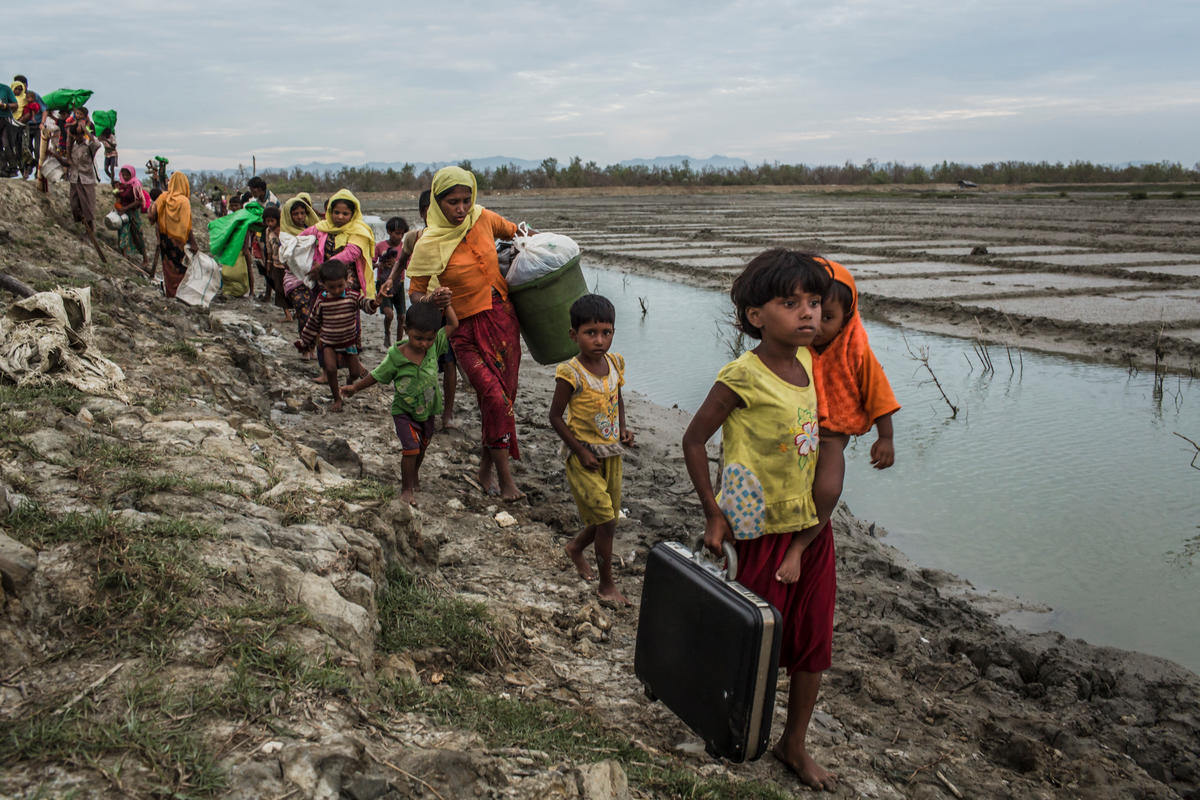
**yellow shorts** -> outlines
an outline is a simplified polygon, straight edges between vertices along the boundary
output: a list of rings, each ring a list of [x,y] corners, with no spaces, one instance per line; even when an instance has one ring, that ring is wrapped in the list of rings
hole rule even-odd
[[[621,456],[612,456],[599,459],[600,469],[593,471],[582,467],[577,456],[572,452],[566,463],[567,482],[577,505],[584,526],[603,524],[619,517],[623,469]]]

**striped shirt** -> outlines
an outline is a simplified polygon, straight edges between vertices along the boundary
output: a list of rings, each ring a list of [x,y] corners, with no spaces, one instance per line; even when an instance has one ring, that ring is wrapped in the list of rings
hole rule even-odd
[[[309,349],[318,338],[322,345],[337,348],[343,348],[358,345],[361,330],[359,312],[360,308],[373,313],[375,306],[374,302],[353,289],[347,289],[340,297],[330,297],[324,290],[319,294],[300,336],[304,349]]]

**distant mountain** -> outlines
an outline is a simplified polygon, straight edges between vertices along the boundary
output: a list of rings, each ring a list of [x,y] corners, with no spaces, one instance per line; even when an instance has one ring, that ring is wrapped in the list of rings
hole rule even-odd
[[[644,166],[651,169],[681,166],[686,160],[692,170],[701,171],[708,169],[739,169],[749,165],[743,159],[714,155],[708,158],[699,159],[684,155],[674,155],[649,158],[628,159],[617,163],[621,166]],[[494,170],[505,165],[522,170],[531,170],[540,168],[543,161],[500,156],[469,159],[473,169],[480,171]],[[433,162],[373,161],[358,166],[381,171],[392,169],[399,171],[410,163],[415,173],[419,174],[426,170],[434,171],[448,165],[459,164],[462,160]],[[309,162],[281,168],[276,167],[264,168],[271,171],[297,169],[317,174],[336,172],[351,165],[338,162]],[[227,179],[237,176],[237,168],[228,168],[215,173]],[[559,161],[559,168],[565,168],[569,162]],[[184,170],[193,174],[201,170]]]
[[[645,166],[651,168],[662,168],[682,166],[683,162],[687,161],[691,170],[702,171],[706,169],[739,169],[749,165],[744,159],[716,155],[703,159],[682,155],[674,155],[672,156],[663,156],[647,159],[642,158],[619,161],[619,166]]]

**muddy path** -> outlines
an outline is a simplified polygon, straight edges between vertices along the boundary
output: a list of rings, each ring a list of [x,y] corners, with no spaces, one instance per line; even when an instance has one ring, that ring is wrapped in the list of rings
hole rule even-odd
[[[327,413],[328,395],[290,345],[294,329],[275,308],[242,297],[200,312],[167,300],[126,265],[103,268],[70,242],[63,197],[25,225],[6,221],[0,268],[29,282],[89,284],[94,292],[96,343],[125,370],[128,400],[4,389],[3,534],[25,547],[30,572],[15,585],[7,572],[0,618],[0,719],[5,727],[0,794],[7,797],[262,797],[781,798],[806,790],[772,758],[740,766],[712,761],[696,738],[659,704],[647,701],[631,670],[637,610],[603,607],[561,553],[577,522],[546,416],[554,373],[525,359],[517,415],[525,457],[514,471],[528,501],[499,505],[472,486],[479,418],[464,385],[456,405],[460,429],[434,436],[414,512],[395,499],[399,455],[383,389],[354,397],[343,414]],[[840,797],[1200,797],[1198,677],[1164,660],[997,625],[995,601],[986,610],[954,576],[914,565],[882,541],[884,529],[841,508],[836,519],[839,583],[834,665],[826,676],[811,735],[815,755],[841,776]],[[640,443],[627,460],[617,579],[629,597],[638,598],[647,550],[663,539],[689,541],[701,524],[678,447],[686,416],[631,394],[627,413]],[[364,320],[368,365],[383,355],[379,317]],[[427,600],[398,606],[394,594],[405,586]],[[459,639],[433,636],[444,623],[467,632]],[[556,219],[530,199],[529,219]]]

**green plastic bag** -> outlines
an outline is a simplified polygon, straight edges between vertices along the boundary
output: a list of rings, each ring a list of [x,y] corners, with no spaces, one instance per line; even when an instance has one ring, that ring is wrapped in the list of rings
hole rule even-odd
[[[42,96],[45,106],[48,110],[65,111],[70,111],[85,105],[94,92],[90,90],[79,89],[75,90],[61,88]]]
[[[257,203],[251,203],[241,210],[213,220],[208,223],[210,242],[210,252],[219,263],[225,266],[234,266],[242,252],[244,241],[252,225],[262,225],[263,207]]]
[[[92,114],[92,118],[95,130],[96,136],[103,136],[115,129],[115,125],[117,121],[117,112],[114,110],[98,110]]]

